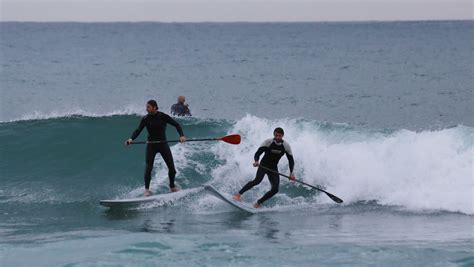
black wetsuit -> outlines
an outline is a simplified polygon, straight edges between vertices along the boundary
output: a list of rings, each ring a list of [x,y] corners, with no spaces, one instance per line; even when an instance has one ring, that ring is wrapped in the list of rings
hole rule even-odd
[[[173,104],[171,108],[171,114],[177,116],[192,116],[189,108],[188,105],[186,105],[182,103],[175,103],[177,104]]]
[[[262,153],[265,153],[260,163],[261,166],[266,167],[273,170],[278,172],[278,162],[285,153],[289,162],[289,169],[292,174],[294,166],[294,161],[290,145],[284,141],[278,143],[273,139],[268,139],[264,141],[255,154],[254,159],[256,161],[258,161]],[[278,193],[279,187],[279,175],[275,173],[269,171],[262,168],[258,168],[255,179],[247,183],[238,193],[242,194],[261,182],[266,173],[271,184],[271,190],[268,192],[261,198],[257,202],[261,204],[273,196]]]
[[[136,139],[143,129],[146,127],[148,132],[148,141],[157,141],[166,140],[166,128],[167,124],[173,125],[177,130],[180,136],[184,136],[183,130],[179,124],[167,114],[160,112],[153,114],[149,114],[143,117],[137,129],[133,133],[131,137],[132,140]],[[176,172],[172,154],[168,143],[164,142],[162,143],[155,143],[147,144],[146,151],[146,165],[144,177],[145,184],[145,188],[149,189],[151,178],[151,174],[153,167],[155,157],[157,153],[160,153],[168,168],[169,182],[170,189],[175,187],[174,183]]]

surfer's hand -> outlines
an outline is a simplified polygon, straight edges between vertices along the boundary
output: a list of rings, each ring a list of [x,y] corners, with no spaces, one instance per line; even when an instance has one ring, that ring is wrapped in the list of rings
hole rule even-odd
[[[131,139],[129,139],[125,141],[125,145],[127,145],[127,146],[131,144],[132,144],[133,140]]]
[[[293,182],[294,181],[296,180],[296,177],[292,174],[290,174],[289,180]]]
[[[254,167],[258,167],[259,166],[259,162],[257,161],[256,160],[253,164]]]
[[[181,136],[179,139],[179,142],[182,143],[186,142],[186,140],[185,136]]]

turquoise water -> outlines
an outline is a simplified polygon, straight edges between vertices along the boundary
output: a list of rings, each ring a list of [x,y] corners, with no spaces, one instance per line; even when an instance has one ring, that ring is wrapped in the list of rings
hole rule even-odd
[[[126,23],[120,24],[0,23],[1,47],[0,166],[0,266],[210,266],[325,266],[330,265],[363,266],[470,266],[474,264],[473,146],[474,134],[472,110],[472,22],[418,22],[409,23],[207,24],[182,24]],[[142,146],[124,147],[123,142],[138,124],[145,99],[156,98],[162,110],[167,111],[178,94],[186,94],[195,118],[178,118],[188,138],[202,138],[237,133],[243,135],[242,143],[237,146],[220,143],[189,143],[171,146],[178,172],[177,183],[182,189],[192,189],[185,198],[167,200],[131,210],[109,210],[98,205],[100,199],[133,197],[141,195],[145,152]],[[295,155],[297,177],[309,183],[320,185],[345,200],[344,205],[337,205],[324,195],[299,185],[282,180],[279,194],[268,202],[263,212],[251,216],[241,213],[202,190],[203,185],[212,184],[225,193],[233,193],[254,175],[255,170],[251,165],[254,151],[276,126],[283,126]],[[151,188],[158,193],[167,193],[167,172],[162,161],[157,158]],[[261,185],[244,195],[244,201],[251,203],[270,188],[265,180]],[[279,169],[286,173],[287,163],[284,157]],[[174,129],[168,129],[169,139],[177,137]]]

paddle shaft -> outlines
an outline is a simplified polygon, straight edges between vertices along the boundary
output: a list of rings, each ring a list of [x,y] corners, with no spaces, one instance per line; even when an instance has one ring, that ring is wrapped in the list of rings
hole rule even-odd
[[[161,140],[159,141],[146,141],[132,142],[131,144],[149,144],[166,143],[175,142],[179,142],[179,140]],[[186,142],[201,141],[213,141],[222,140],[219,138],[207,138],[203,139],[192,139],[186,140]]]
[[[342,203],[343,202],[342,199],[341,199],[330,193],[322,189],[312,185],[306,183],[300,180],[296,179],[294,181],[312,188],[320,191],[323,192],[334,201],[338,203]],[[290,178],[290,176],[280,173],[272,169],[268,168],[264,166],[259,166],[259,167],[276,174],[278,174],[287,178]]]
[[[327,192],[319,188],[312,185],[306,183],[300,180],[296,179],[294,181],[305,185],[318,190],[326,193]],[[269,171],[273,173],[278,174],[287,178],[290,178],[290,176],[283,174],[271,169],[264,166],[260,166],[260,167]]]

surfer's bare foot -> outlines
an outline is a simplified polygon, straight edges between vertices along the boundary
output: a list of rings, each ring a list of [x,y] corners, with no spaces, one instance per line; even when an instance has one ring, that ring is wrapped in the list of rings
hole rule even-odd
[[[179,190],[179,188],[175,186],[176,187],[170,187],[170,192],[178,192]]]
[[[237,193],[233,196],[233,200],[238,201],[240,202],[241,200],[241,194]]]
[[[255,202],[254,206],[253,204],[254,208],[258,209],[262,207],[262,205],[257,202],[256,204]]]
[[[152,193],[149,189],[145,189],[144,196],[147,197],[152,195]]]

